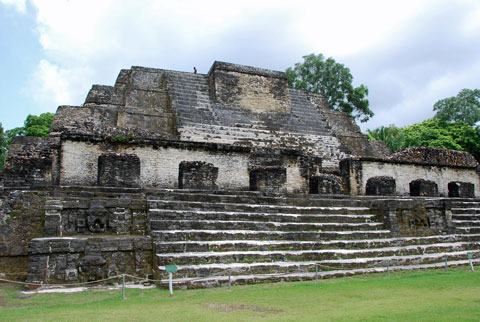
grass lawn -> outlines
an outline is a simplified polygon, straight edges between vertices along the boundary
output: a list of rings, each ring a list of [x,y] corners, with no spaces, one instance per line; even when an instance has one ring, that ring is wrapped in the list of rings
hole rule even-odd
[[[480,321],[480,272],[472,272],[464,268],[451,269],[447,272],[436,270],[409,272],[393,272],[388,279],[385,274],[365,275],[348,278],[321,280],[319,284],[308,282],[263,284],[244,286],[233,286],[231,293],[225,288],[198,290],[175,291],[174,297],[169,297],[168,290],[158,289],[126,289],[127,300],[122,300],[120,290],[97,291],[93,290],[69,294],[58,293],[25,295],[19,292],[22,288],[14,285],[0,284],[0,321],[250,321],[254,320],[277,321],[324,321],[338,320],[350,321],[354,320],[377,321]]]

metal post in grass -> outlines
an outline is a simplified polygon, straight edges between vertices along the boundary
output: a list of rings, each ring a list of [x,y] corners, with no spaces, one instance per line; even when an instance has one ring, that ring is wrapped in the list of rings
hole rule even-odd
[[[122,298],[123,300],[127,299],[125,297],[125,274],[122,274]]]
[[[173,296],[173,272],[176,272],[178,269],[176,265],[166,265],[166,272],[170,273],[169,274],[169,288],[170,296]]]
[[[230,292],[231,290],[231,273],[229,269],[228,271],[228,288]]]
[[[445,271],[449,270],[448,269],[448,262],[446,254],[445,256]]]
[[[318,264],[315,264],[315,274],[316,272],[315,277],[315,284],[318,284]]]
[[[472,261],[472,252],[468,252],[467,255],[468,255],[469,263],[472,271],[473,273],[474,269]]]
[[[391,261],[387,260],[387,277],[389,277],[389,270],[390,262]]]
[[[170,296],[173,296],[173,273],[171,272],[169,272],[169,290]]]

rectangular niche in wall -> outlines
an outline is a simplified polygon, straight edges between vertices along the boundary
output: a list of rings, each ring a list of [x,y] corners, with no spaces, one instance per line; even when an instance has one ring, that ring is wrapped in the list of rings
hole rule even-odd
[[[451,197],[472,198],[476,197],[475,196],[475,187],[473,183],[456,181],[454,182],[449,182],[448,185],[448,196]]]
[[[286,168],[280,167],[267,167],[265,168],[257,168],[250,170],[250,190],[254,191],[271,192],[285,192],[286,188],[285,186],[287,177],[286,172]]]
[[[311,176],[309,182],[309,190],[310,194],[342,194],[341,181],[340,177],[335,175],[329,174],[318,174],[320,175]]]
[[[121,187],[138,187],[140,183],[140,161],[138,156],[130,154],[106,153],[98,157],[98,180],[97,184],[100,186]]]
[[[182,161],[179,165],[179,173],[178,184],[180,189],[192,189],[209,190],[213,190],[217,189],[216,181],[218,176],[218,167],[214,167],[213,164],[205,162],[197,161]]]

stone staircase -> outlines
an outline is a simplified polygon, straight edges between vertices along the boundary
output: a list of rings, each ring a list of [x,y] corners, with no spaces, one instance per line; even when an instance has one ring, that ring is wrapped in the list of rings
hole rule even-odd
[[[457,225],[457,234],[417,237],[394,237],[376,217],[369,208],[369,198],[302,196],[267,196],[252,192],[235,193],[221,192],[168,191],[170,192],[149,194],[148,202],[148,218],[156,255],[157,277],[167,283],[165,265],[178,265],[178,271],[173,275],[176,287],[191,288],[221,286],[228,282],[227,272],[230,271],[232,282],[238,284],[280,281],[313,280],[318,269],[321,278],[386,270],[387,262],[391,269],[412,269],[434,267],[442,267],[446,255],[450,265],[467,264],[467,252],[472,252],[474,261],[480,261],[480,234],[476,234],[476,216],[480,216],[479,202],[457,202],[452,205],[453,222]]]
[[[452,216],[452,221],[455,226],[456,233],[461,234],[480,234],[480,202],[476,201],[454,201],[451,206]]]

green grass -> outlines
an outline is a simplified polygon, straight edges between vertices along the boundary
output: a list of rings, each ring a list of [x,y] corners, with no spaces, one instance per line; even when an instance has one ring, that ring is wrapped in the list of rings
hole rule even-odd
[[[233,286],[231,293],[225,288],[198,290],[175,291],[175,296],[169,297],[168,291],[160,289],[126,289],[127,300],[121,300],[121,291],[92,291],[70,294],[38,294],[28,297],[21,295],[19,286],[0,284],[0,321],[251,321],[255,320],[276,321],[350,321],[354,320],[375,321],[480,321],[480,272],[470,272],[465,267],[447,271],[395,272],[389,278],[381,274],[322,280],[317,285],[312,282],[263,284],[244,286]]]

